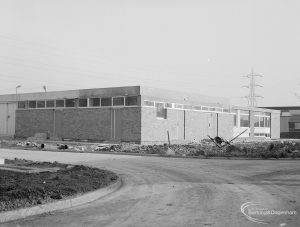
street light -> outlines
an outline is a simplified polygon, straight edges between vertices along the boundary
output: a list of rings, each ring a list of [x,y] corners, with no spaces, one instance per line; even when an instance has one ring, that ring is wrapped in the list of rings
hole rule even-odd
[[[45,84],[43,87],[43,89],[45,93],[45,106],[46,108],[47,100],[47,89]]]
[[[21,88],[21,85],[17,85],[16,88],[16,102],[18,102],[18,98],[17,93],[18,88]]]

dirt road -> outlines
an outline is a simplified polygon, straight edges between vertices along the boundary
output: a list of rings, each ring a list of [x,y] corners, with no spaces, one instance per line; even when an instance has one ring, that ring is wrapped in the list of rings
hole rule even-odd
[[[71,209],[32,217],[26,219],[4,224],[3,226],[118,226],[163,226],[170,227],[177,226],[181,227],[188,226],[235,226],[239,227],[248,226],[300,226],[300,160],[235,160],[189,159],[114,155],[32,151],[0,149],[0,158],[23,158],[40,161],[57,161],[65,163],[79,163],[111,170],[116,172],[123,178],[123,186],[117,191],[97,201]],[[252,205],[252,211],[263,207],[267,211],[293,211],[293,214],[282,213],[278,214],[266,213],[257,215],[252,213],[248,220],[241,210],[241,205],[247,202],[256,202],[260,205]],[[260,224],[250,219],[254,217],[267,224]]]

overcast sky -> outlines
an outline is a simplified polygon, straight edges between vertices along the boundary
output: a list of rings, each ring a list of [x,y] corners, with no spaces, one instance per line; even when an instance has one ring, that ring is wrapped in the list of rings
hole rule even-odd
[[[0,94],[14,93],[17,85],[22,85],[18,92],[32,92],[43,91],[42,86],[46,85],[48,91],[87,88],[133,85],[141,85],[178,90],[231,98],[232,104],[247,105],[246,99],[240,98],[248,94],[248,89],[241,86],[249,84],[248,78],[241,77],[250,73],[252,67],[256,73],[263,74],[264,78],[257,78],[257,82],[264,88],[257,88],[257,93],[265,98],[258,100],[258,106],[279,105],[299,105],[300,101],[296,97],[295,93],[300,93],[300,0],[294,0],[146,0],[107,1],[93,0],[0,0]]]

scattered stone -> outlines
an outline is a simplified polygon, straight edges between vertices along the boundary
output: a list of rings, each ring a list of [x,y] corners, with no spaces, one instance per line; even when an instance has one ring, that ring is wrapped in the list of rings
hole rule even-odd
[[[168,147],[166,154],[166,155],[171,156],[175,156],[175,151],[169,148]]]
[[[59,150],[63,149],[62,150],[68,149],[68,145],[64,144],[57,144],[57,149],[61,149]]]

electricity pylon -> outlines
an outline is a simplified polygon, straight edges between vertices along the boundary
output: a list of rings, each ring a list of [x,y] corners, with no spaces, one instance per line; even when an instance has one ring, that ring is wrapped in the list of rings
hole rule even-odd
[[[246,77],[250,79],[250,81],[249,85],[243,86],[249,89],[249,94],[250,95],[243,97],[248,99],[248,106],[251,108],[255,108],[257,105],[257,98],[263,98],[263,96],[257,95],[256,92],[256,87],[262,87],[262,86],[256,83],[255,80],[256,77],[263,77],[263,76],[259,74],[255,74],[252,69],[250,74],[244,76],[242,77]]]

